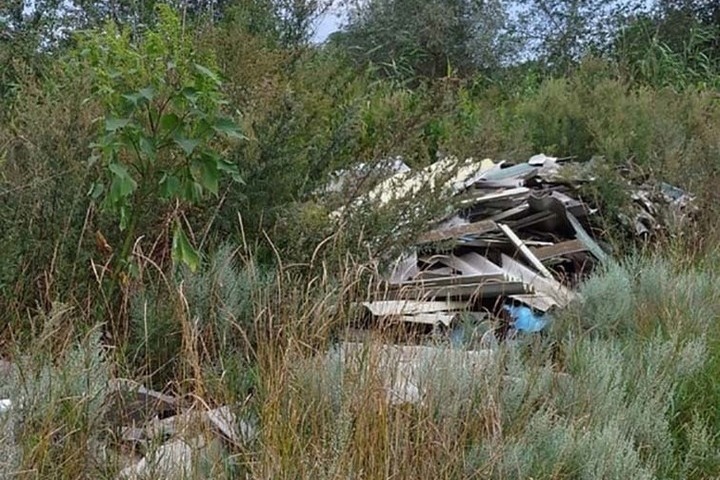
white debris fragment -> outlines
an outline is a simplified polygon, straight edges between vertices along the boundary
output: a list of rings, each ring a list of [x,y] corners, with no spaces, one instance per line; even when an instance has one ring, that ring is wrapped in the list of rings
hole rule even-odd
[[[325,358],[325,362],[338,362],[346,369],[353,371],[365,371],[367,375],[378,378],[382,384],[387,401],[391,404],[422,404],[427,391],[428,380],[434,370],[446,368],[452,371],[462,371],[469,374],[481,375],[492,366],[496,358],[494,352],[490,350],[468,351],[426,346],[411,346],[366,344],[347,342],[339,345],[337,349],[331,350]]]
[[[119,479],[134,480],[143,478],[168,479],[166,480],[185,478],[192,473],[192,448],[184,441],[179,439],[163,445],[146,457],[142,458],[139,462],[122,470],[118,476]]]
[[[223,406],[212,410],[205,412],[206,419],[222,434],[229,440],[238,445],[242,445],[252,440],[256,437],[257,433],[255,429],[250,423],[243,419],[238,419],[236,415],[232,412],[229,406]]]

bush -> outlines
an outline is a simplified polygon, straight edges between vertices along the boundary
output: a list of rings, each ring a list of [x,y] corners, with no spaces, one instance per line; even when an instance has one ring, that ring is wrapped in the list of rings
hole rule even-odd
[[[38,319],[44,322],[43,330],[36,340],[38,346],[32,356],[17,357],[13,376],[5,387],[13,405],[2,420],[12,425],[13,434],[2,439],[3,447],[12,450],[14,445],[18,449],[0,464],[0,472],[5,476],[13,476],[18,472],[32,472],[44,478],[69,479],[73,478],[96,477],[102,470],[100,463],[105,430],[106,399],[110,368],[106,353],[100,343],[100,333],[97,329],[78,342],[61,330],[72,320],[72,310],[62,305],[56,305],[46,318]],[[56,355],[52,347],[60,349]]]

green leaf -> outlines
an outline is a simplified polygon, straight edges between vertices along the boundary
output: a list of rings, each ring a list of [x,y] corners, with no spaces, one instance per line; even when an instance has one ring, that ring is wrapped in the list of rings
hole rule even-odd
[[[119,201],[125,197],[129,196],[137,187],[137,183],[133,180],[125,166],[117,163],[110,163],[109,168],[114,176],[110,190],[110,199],[115,202]]]
[[[160,121],[160,126],[162,130],[169,132],[175,130],[180,123],[180,118],[176,114],[172,113],[168,113],[161,116]]]
[[[140,96],[148,101],[152,101],[155,96],[155,92],[154,87],[150,86],[137,91]]]
[[[191,139],[180,137],[175,139],[175,143],[184,151],[187,156],[190,156],[198,145],[200,144],[200,141],[196,139]]]
[[[209,69],[208,68],[198,64],[195,64],[195,66],[196,70],[204,76],[208,78],[213,81],[216,85],[220,85],[221,81],[219,77],[213,72]]]
[[[152,101],[155,95],[154,87],[150,86],[139,90],[139,91],[131,93],[124,94],[121,96],[129,101],[135,106],[141,103],[141,100],[148,101]]]
[[[160,188],[160,193],[163,198],[170,199],[178,196],[181,192],[181,186],[180,181],[176,175],[165,173],[159,182]]]
[[[105,188],[103,184],[99,182],[97,182],[92,184],[88,194],[92,199],[96,200],[101,196],[104,191]]]
[[[194,165],[199,173],[199,174],[195,176],[197,181],[201,184],[203,188],[216,195],[218,192],[219,176],[218,163],[216,158],[214,158],[212,154],[204,154],[199,161],[194,162]]]
[[[120,212],[120,223],[119,227],[121,231],[125,230],[129,224],[130,216],[128,213],[127,207],[125,205],[121,205],[119,210]]]
[[[193,273],[199,268],[200,258],[196,249],[192,246],[180,225],[179,222],[175,226],[172,245],[172,255],[173,261],[177,263],[181,262],[187,265]]]
[[[141,135],[139,142],[140,151],[145,154],[147,158],[148,158],[154,162],[156,158],[156,147],[153,139],[148,137],[144,135]]]
[[[199,96],[199,93],[197,89],[191,87],[187,87],[182,90],[182,94],[185,99],[189,102],[194,105],[197,101]]]
[[[130,177],[129,173],[127,169],[124,165],[117,163],[111,163],[108,167],[111,172],[118,177]]]
[[[239,127],[236,124],[232,119],[225,117],[219,117],[215,122],[212,128],[218,133],[224,134],[231,138],[234,138],[240,140],[245,140],[246,138],[240,131]]]
[[[137,106],[142,96],[136,93],[132,93],[134,94],[123,94],[122,97],[129,101],[131,103],[135,106]]]
[[[229,175],[232,179],[234,181],[241,184],[245,184],[239,172],[239,169],[237,165],[224,159],[220,159],[217,164],[218,169],[223,172]]]
[[[190,175],[182,184],[182,199],[187,201],[191,203],[195,203],[199,202],[202,198],[202,192],[203,194],[202,186],[196,181],[192,180]]]
[[[131,119],[125,118],[121,118],[109,117],[106,118],[105,129],[107,131],[114,132],[127,126]]]

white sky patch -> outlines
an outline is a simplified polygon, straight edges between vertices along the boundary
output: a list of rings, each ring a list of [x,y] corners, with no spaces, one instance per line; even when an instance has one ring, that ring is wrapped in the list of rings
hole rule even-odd
[[[314,25],[314,31],[310,41],[317,44],[322,43],[332,34],[340,30],[345,19],[346,13],[338,9],[331,9],[319,18]]]

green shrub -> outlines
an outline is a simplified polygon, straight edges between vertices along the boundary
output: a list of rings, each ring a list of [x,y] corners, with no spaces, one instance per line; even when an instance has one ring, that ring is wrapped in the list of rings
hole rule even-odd
[[[67,336],[67,343],[63,342],[57,355],[52,348],[65,322],[72,322],[72,310],[57,304],[44,320],[46,326],[36,340],[38,345],[31,355],[23,354],[17,358],[14,373],[7,386],[13,405],[2,420],[13,425],[14,435],[2,438],[6,449],[16,445],[19,450],[16,458],[4,458],[0,468],[3,476],[13,476],[18,472],[32,472],[39,477],[65,479],[95,477],[100,473],[99,461],[102,454],[107,408],[108,381],[110,377],[110,367],[106,353],[100,342],[100,331],[94,330],[79,343]]]

